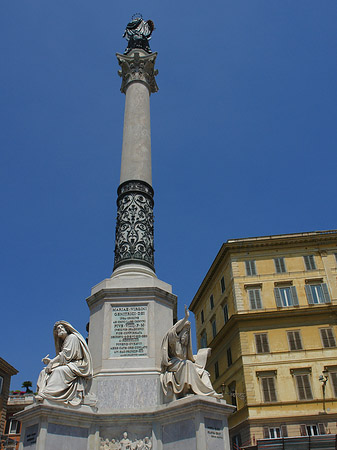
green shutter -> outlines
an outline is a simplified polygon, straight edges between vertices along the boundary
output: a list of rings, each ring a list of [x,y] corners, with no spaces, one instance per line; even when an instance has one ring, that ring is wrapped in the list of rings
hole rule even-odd
[[[314,304],[314,301],[310,285],[306,285],[305,288],[306,293],[309,305],[310,304]]]
[[[294,336],[294,332],[291,331],[286,334],[288,334],[288,338],[290,350],[296,350],[296,346]]]
[[[305,398],[310,400],[311,399],[313,398],[311,388],[309,377],[309,375],[303,375],[303,379],[305,392]]]
[[[274,288],[274,293],[276,302],[276,306],[278,307],[282,307],[282,304],[280,292],[279,288]]]
[[[327,303],[331,303],[331,301],[327,285],[326,283],[323,283],[321,284],[324,298],[326,304]]]
[[[291,286],[290,289],[291,294],[292,298],[293,306],[298,306],[299,304],[299,302],[297,294],[296,288],[295,286]]]
[[[268,378],[262,378],[262,387],[264,399],[265,402],[270,402],[270,396],[269,387]]]
[[[255,335],[256,347],[257,354],[258,353],[263,353],[262,344],[261,336],[262,335],[259,334]]]
[[[256,288],[255,293],[256,309],[261,309],[262,307],[262,303],[260,290]]]
[[[296,350],[301,350],[302,348],[302,343],[300,333],[299,331],[295,331],[294,334],[295,340]]]
[[[268,341],[267,334],[263,334],[261,335],[262,339],[262,343],[263,351],[264,353],[268,353],[270,352],[269,345]]]

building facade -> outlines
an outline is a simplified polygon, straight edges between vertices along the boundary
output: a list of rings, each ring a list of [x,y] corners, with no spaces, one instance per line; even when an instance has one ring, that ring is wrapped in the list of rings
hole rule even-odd
[[[11,376],[15,375],[19,372],[6,361],[0,357],[0,443],[4,432],[5,421],[6,422],[7,405],[9,394]]]
[[[215,389],[223,392],[227,402],[236,406],[238,410],[229,417],[230,434],[233,449],[256,444],[257,439],[327,434],[336,434],[337,410],[337,230],[228,240],[221,248],[189,307],[195,313],[198,347],[212,347],[212,353],[207,366]]]

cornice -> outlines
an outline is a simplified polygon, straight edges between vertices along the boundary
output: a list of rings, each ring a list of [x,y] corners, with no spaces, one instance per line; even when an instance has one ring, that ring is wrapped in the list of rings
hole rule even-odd
[[[252,238],[246,238],[235,240],[229,240],[222,245],[202,282],[189,307],[189,308],[193,313],[196,306],[215,274],[223,260],[233,252],[251,251],[261,248],[273,248],[281,246],[290,248],[310,243],[311,245],[320,244],[325,244],[331,242],[336,246],[337,240],[337,230],[332,230],[328,231],[321,231],[295,234],[275,235]]]

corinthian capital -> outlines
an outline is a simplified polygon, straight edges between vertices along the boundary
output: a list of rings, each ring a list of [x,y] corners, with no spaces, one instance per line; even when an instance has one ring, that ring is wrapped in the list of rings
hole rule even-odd
[[[125,55],[117,53],[116,55],[121,69],[117,72],[122,78],[121,92],[125,93],[127,88],[130,83],[137,81],[143,82],[148,88],[150,93],[154,93],[158,91],[158,87],[155,78],[158,72],[154,67],[157,53],[148,54],[140,49],[136,49]]]

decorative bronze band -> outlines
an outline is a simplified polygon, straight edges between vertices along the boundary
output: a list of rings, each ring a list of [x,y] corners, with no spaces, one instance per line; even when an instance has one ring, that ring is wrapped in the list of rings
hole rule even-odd
[[[138,180],[131,180],[123,183],[118,187],[116,235],[115,244],[115,249],[114,270],[122,265],[127,264],[136,263],[145,265],[154,271],[154,226],[153,211],[154,203],[153,199],[154,193],[153,189],[148,183]]]

